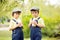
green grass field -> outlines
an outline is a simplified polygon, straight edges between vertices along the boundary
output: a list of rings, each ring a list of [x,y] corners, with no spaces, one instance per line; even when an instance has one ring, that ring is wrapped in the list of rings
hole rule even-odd
[[[11,37],[0,37],[0,40],[11,40]],[[59,39],[51,38],[46,37],[41,40],[57,40]],[[23,40],[30,40],[30,38],[26,38]]]
[[[11,32],[9,31],[0,31],[0,40],[11,40]],[[58,40],[55,38],[43,37],[42,40]],[[30,38],[25,38],[25,40],[30,40]]]

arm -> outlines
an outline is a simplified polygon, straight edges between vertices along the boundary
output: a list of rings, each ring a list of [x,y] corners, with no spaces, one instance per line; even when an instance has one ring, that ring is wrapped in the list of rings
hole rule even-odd
[[[20,24],[20,26],[18,27],[23,27],[23,23],[22,22],[18,24]]]
[[[19,25],[20,24],[14,25],[13,21],[12,23],[11,21],[10,24],[9,29],[10,31],[16,29]]]
[[[41,28],[44,28],[45,26],[43,19],[39,19],[41,20],[38,20],[38,25],[36,21],[35,20],[34,24]]]
[[[40,27],[40,28],[44,28],[46,26],[44,25],[39,23],[39,24],[36,25]]]
[[[38,22],[37,26],[41,27],[39,28],[44,28],[45,27],[44,20],[42,18],[38,20]]]
[[[15,29],[19,26],[18,25],[14,26],[12,25],[9,29],[10,31]]]
[[[30,27],[31,23],[32,24],[31,20],[32,21],[31,19],[28,26]]]
[[[23,24],[20,18],[18,21],[20,25],[19,26],[19,27],[23,27]]]

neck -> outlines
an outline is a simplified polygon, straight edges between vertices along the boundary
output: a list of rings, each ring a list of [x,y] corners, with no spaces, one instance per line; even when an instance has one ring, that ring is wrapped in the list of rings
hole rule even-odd
[[[19,18],[14,18],[17,19]]]
[[[14,17],[12,18],[19,19],[15,17]]]
[[[35,18],[39,17],[37,16],[33,17]]]

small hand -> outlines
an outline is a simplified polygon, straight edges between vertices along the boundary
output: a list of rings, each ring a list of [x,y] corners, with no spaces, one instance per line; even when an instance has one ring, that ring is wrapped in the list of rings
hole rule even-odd
[[[22,23],[18,23],[17,26],[20,26],[21,24]]]
[[[32,21],[32,25],[33,24],[37,25],[37,22],[36,21]]]
[[[24,25],[21,23],[18,24],[20,28],[21,27]]]

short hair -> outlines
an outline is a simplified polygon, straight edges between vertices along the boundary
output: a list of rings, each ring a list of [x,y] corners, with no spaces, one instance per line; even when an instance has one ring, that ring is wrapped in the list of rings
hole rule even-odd
[[[30,10],[33,11],[37,11],[39,14],[39,10]]]

